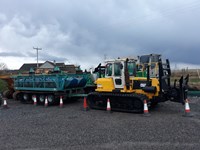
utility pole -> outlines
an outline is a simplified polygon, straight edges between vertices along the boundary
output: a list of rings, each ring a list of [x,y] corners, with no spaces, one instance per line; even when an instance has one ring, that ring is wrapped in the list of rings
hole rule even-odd
[[[33,49],[35,49],[37,52],[37,69],[39,67],[38,64],[38,51],[43,49],[41,48],[37,48],[39,47],[34,48],[34,46]]]

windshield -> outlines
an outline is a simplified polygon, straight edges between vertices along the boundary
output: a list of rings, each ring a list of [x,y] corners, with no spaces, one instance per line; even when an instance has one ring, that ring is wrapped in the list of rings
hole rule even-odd
[[[106,65],[106,76],[112,76],[112,64],[110,63]]]
[[[120,63],[115,63],[114,66],[114,76],[121,76],[121,68],[122,64]]]
[[[136,74],[136,66],[135,62],[128,62],[128,67],[129,75],[131,76],[135,76]]]

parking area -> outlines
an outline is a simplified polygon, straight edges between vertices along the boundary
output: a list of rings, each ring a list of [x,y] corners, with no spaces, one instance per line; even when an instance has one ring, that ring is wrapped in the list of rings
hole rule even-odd
[[[0,149],[6,150],[7,149],[27,149],[36,150],[40,149],[44,150],[55,149],[104,149],[170,149],[199,149],[200,145],[200,98],[194,97],[190,97],[190,107],[194,117],[183,117],[184,111],[184,106],[178,103],[170,102],[161,103],[155,108],[150,110],[151,117],[145,117],[141,114],[126,113],[120,112],[107,113],[106,111],[96,110],[82,111],[83,99],[74,102],[65,104],[63,109],[58,106],[50,106],[46,108],[43,106],[34,106],[30,104],[22,104],[18,101],[8,100],[7,102],[10,109],[0,109]]]

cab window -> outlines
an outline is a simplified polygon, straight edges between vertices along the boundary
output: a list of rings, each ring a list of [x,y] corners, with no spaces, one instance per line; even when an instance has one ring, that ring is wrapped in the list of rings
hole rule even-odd
[[[121,68],[122,64],[120,63],[115,63],[114,66],[114,76],[121,76]]]
[[[106,76],[112,76],[112,64],[107,64],[106,69]]]
[[[128,69],[130,77],[131,76],[136,76],[136,64],[133,62],[129,62],[128,65]]]

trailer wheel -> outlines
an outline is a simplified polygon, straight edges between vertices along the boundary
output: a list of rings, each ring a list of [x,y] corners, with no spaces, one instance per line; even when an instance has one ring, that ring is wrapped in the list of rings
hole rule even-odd
[[[48,95],[47,98],[48,98],[48,102],[50,105],[55,104],[55,99],[54,95]]]
[[[27,103],[30,101],[29,96],[27,93],[24,93],[22,97],[21,102],[26,104]]]
[[[43,104],[45,101],[45,95],[39,95],[39,103]]]
[[[12,96],[14,100],[21,100],[22,99],[22,95],[19,91],[15,91],[17,92],[14,92]]]

